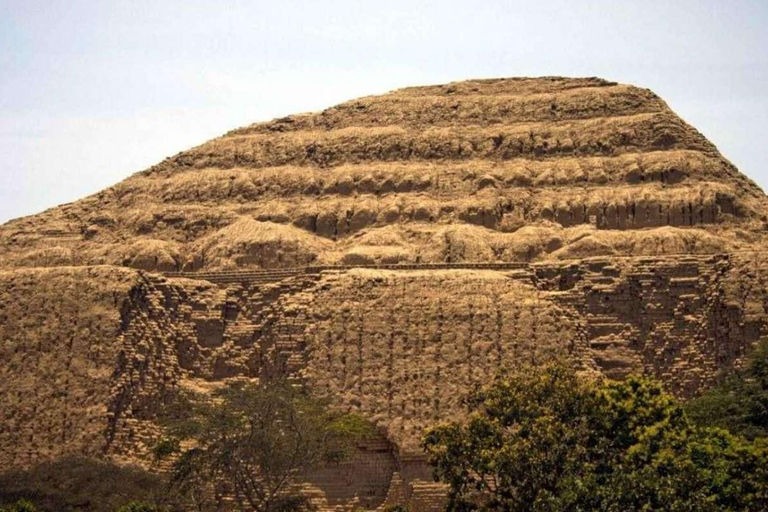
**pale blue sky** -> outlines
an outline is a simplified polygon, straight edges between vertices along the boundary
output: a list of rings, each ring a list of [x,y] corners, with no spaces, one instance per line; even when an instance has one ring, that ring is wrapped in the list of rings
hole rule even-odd
[[[167,157],[238,126],[292,113],[317,110],[354,97],[384,92],[403,86],[486,77],[556,75],[601,77],[654,89],[679,114],[702,131],[734,164],[763,187],[768,189],[768,85],[768,0],[673,0],[379,1],[357,0],[314,1],[84,0],[0,0],[0,222],[31,213],[98,191]]]

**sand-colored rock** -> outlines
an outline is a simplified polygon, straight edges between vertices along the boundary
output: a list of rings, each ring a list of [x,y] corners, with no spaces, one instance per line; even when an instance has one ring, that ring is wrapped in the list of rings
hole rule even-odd
[[[0,465],[17,468],[73,451],[146,464],[150,448],[162,432],[152,419],[177,386],[208,390],[232,378],[257,379],[271,372],[289,375],[334,398],[339,406],[365,415],[379,427],[380,437],[366,443],[343,467],[322,469],[306,483],[306,492],[324,509],[410,504],[413,510],[436,510],[445,490],[432,482],[417,444],[422,427],[459,414],[458,398],[505,366],[568,357],[583,369],[619,378],[632,371],[648,371],[681,396],[693,395],[739,362],[754,341],[768,334],[767,202],[764,193],[718,153],[715,147],[649,90],[595,79],[542,78],[474,81],[407,89],[348,102],[319,113],[297,115],[241,128],[162,162],[96,195],[0,226]]]
[[[742,230],[764,239],[766,219],[764,194],[720,155],[712,144],[678,117],[651,91],[596,79],[549,79],[482,80],[397,91],[381,96],[361,98],[315,114],[303,114],[241,128],[167,160],[89,198],[0,226],[1,265],[17,266],[110,264],[160,270],[287,267],[312,263],[335,264],[353,261],[455,261],[510,261],[547,259],[554,253],[577,256],[609,254],[670,254],[678,252],[711,252],[744,248]],[[433,235],[467,226],[489,229],[475,233],[478,249],[461,254],[434,254]],[[547,236],[552,227],[563,228],[558,241],[548,240],[541,244],[504,240],[500,244],[517,248],[489,253],[493,233],[511,233],[526,226]],[[409,247],[375,251],[357,247],[356,235],[390,227],[409,240]],[[620,231],[623,238],[582,240],[577,235],[585,226],[597,231]],[[667,244],[632,243],[635,236],[651,239],[666,238]],[[669,227],[680,228],[657,236],[645,232]],[[697,243],[690,238],[703,238],[700,229],[717,238]],[[414,229],[424,236],[409,236]]]

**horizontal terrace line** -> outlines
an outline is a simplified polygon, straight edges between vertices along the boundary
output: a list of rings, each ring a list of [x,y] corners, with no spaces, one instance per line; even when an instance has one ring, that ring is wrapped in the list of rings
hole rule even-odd
[[[497,271],[533,269],[553,265],[565,267],[582,263],[596,262],[611,259],[634,259],[640,262],[663,262],[677,259],[682,262],[728,260],[731,255],[760,253],[763,251],[743,250],[726,253],[684,253],[655,256],[597,256],[590,258],[571,260],[559,260],[535,262],[483,262],[449,263],[399,264],[363,265],[322,265],[268,269],[252,269],[216,271],[168,272],[160,273],[167,278],[186,278],[230,283],[244,281],[256,281],[271,282],[301,275],[314,275],[326,271],[342,271],[360,269],[405,271],[410,270],[491,270]]]

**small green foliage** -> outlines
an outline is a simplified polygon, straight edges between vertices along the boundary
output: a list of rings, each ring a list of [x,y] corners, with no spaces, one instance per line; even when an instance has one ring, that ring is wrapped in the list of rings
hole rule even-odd
[[[179,440],[175,438],[163,438],[155,444],[152,450],[153,456],[156,461],[161,461],[172,455],[178,454],[181,450]]]
[[[732,433],[752,439],[768,436],[768,338],[758,343],[741,370],[732,375],[699,397],[689,401],[685,406],[687,414],[695,424],[702,426],[725,428]]]
[[[19,499],[15,504],[8,508],[0,508],[0,512],[38,512],[33,503],[25,499]]]
[[[466,400],[467,420],[436,426],[426,432],[422,443],[434,468],[436,478],[450,485],[449,511],[482,510],[559,511],[572,510],[608,510],[627,511],[656,510],[747,511],[768,509],[768,451],[763,443],[752,443],[722,430],[697,428],[689,422],[682,407],[653,380],[632,376],[622,382],[584,380],[562,364],[524,368],[472,393]]]
[[[158,512],[158,510],[155,506],[142,502],[133,501],[117,509],[116,512]]]

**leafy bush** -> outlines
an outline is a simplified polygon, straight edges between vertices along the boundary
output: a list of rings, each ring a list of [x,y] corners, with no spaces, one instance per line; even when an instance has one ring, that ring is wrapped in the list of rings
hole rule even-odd
[[[724,428],[735,434],[742,435],[751,439],[768,436],[768,340],[761,340],[745,362],[744,367],[701,396],[688,402],[685,407],[688,415],[696,425]]]
[[[155,445],[152,450],[153,456],[156,461],[164,460],[170,456],[180,453],[181,449],[179,440],[174,438],[161,438]]]
[[[466,400],[467,420],[437,426],[427,431],[422,442],[438,479],[450,485],[449,510],[508,510],[531,511],[602,510],[638,511],[643,510],[766,510],[768,506],[768,451],[763,443],[751,443],[720,429],[694,428],[675,399],[664,392],[658,383],[635,376],[621,382],[582,380],[570,369],[557,364],[541,368],[526,367],[472,393]]]
[[[119,508],[116,512],[158,512],[158,508],[152,505],[142,502],[133,501]]]
[[[79,457],[68,457],[53,461],[41,463],[27,470],[13,471],[0,474],[0,504],[8,505],[22,499],[28,500],[36,505],[39,510],[61,512],[77,511],[112,512],[131,502],[142,502],[171,505],[166,496],[167,482],[161,476],[144,471],[139,468],[120,466],[112,463]]]
[[[11,506],[6,508],[0,508],[0,512],[37,512],[37,510],[33,504],[33,503],[27,500],[21,499]]]

